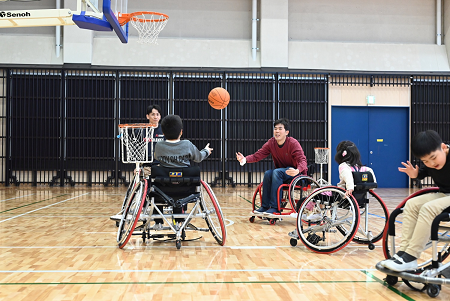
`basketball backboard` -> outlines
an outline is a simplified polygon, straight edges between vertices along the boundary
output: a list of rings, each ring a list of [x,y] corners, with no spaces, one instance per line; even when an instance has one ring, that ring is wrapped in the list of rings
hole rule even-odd
[[[131,13],[127,13],[128,0],[103,0],[101,12],[97,6],[98,0],[77,0],[77,7],[75,11],[67,8],[61,9],[49,9],[4,11],[0,11],[0,28],[4,28],[50,26],[76,25],[80,28],[89,30],[100,31],[114,31],[123,44],[128,42],[128,34],[129,22],[138,32],[139,36],[138,43],[156,43],[159,34],[164,28],[169,18],[166,14],[148,11],[140,11]]]
[[[47,26],[55,26],[76,25],[81,28],[90,30],[103,31],[110,31],[114,30],[122,43],[128,43],[128,23],[123,26],[120,25],[117,17],[120,12],[114,12],[112,8],[111,0],[103,0],[102,12],[89,0],[77,0],[77,6],[76,11],[67,8],[61,9],[38,9],[6,11],[0,11],[0,28],[32,27]],[[126,7],[127,1],[124,0],[120,5],[115,4],[114,8],[118,7],[123,10],[122,12],[126,13]],[[115,1],[122,2],[122,0],[112,0]]]

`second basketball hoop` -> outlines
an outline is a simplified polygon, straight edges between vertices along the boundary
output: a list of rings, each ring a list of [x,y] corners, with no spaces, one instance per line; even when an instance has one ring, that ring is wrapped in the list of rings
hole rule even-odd
[[[329,148],[314,148],[315,154],[315,162],[316,164],[320,164],[320,178],[317,182],[319,183],[319,185],[324,186],[331,185],[324,179],[323,178],[323,173],[322,175],[323,169],[323,164],[328,164],[329,150]]]

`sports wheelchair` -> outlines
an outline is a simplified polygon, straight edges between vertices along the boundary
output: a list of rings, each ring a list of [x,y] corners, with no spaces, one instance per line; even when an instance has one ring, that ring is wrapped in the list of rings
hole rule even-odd
[[[282,184],[278,188],[278,196],[277,201],[279,214],[258,214],[253,211],[259,208],[262,202],[262,195],[263,181],[259,184],[254,193],[252,199],[252,214],[249,220],[252,224],[254,222],[256,217],[264,220],[268,220],[271,225],[275,225],[277,220],[281,221],[283,217],[295,217],[302,199],[303,201],[312,191],[321,186],[313,178],[303,175],[298,175],[291,180]],[[280,195],[282,196],[280,200]]]
[[[159,166],[152,166],[150,179],[143,175],[142,163],[153,163],[153,133],[157,125],[139,124],[119,124],[119,136],[121,143],[121,151],[122,163],[135,163],[134,177],[128,188],[119,213],[110,217],[118,225],[117,241],[120,249],[126,245],[133,235],[140,235],[144,242],[148,239],[164,239],[175,240],[177,249],[181,249],[181,241],[186,241],[186,231],[200,231],[211,232],[218,243],[224,246],[226,238],[226,231],[222,211],[214,194],[208,184],[200,179],[200,167],[190,167],[169,169]],[[208,228],[198,228],[190,222],[196,218],[204,218]],[[188,211],[189,204],[193,205],[192,209]]]
[[[441,284],[450,284],[450,262],[443,263],[449,257],[450,251],[450,225],[445,222],[450,222],[450,206],[434,219],[431,229],[431,240],[426,244],[425,249],[418,261],[418,267],[416,271],[395,272],[385,268],[378,263],[376,269],[388,275],[385,279],[386,283],[393,286],[397,283],[399,278],[402,278],[403,282],[409,287],[414,290],[421,291],[426,291],[430,297],[437,297],[441,289]],[[402,201],[391,214],[388,225],[384,233],[383,240],[383,251],[386,259],[391,258],[396,252],[395,247],[400,245],[401,232],[398,228],[402,226],[401,219],[401,215],[406,202],[410,199],[417,196],[429,193],[435,193],[439,191],[439,187],[432,187],[419,190]]]
[[[344,189],[334,186],[326,186],[315,190],[300,204],[297,219],[297,230],[289,233],[291,246],[296,246],[299,238],[308,249],[318,253],[333,253],[343,248],[352,241],[362,244],[367,244],[371,251],[375,248],[374,244],[381,239],[389,217],[389,213],[383,200],[372,190],[378,186],[373,181],[373,175],[369,172],[353,172],[355,187],[351,196],[346,196]]]
[[[159,166],[153,166],[151,175],[149,180],[143,179],[134,186],[130,194],[119,224],[117,239],[120,248],[124,247],[133,235],[140,235],[144,242],[148,239],[164,239],[175,240],[177,249],[181,249],[181,242],[186,240],[186,231],[198,231],[211,232],[217,243],[224,246],[226,238],[226,231],[222,211],[214,194],[208,184],[200,179],[200,170],[198,166],[182,168],[167,168]],[[199,228],[193,225],[192,221],[197,218],[205,219],[207,228]],[[193,207],[188,210],[189,205]]]

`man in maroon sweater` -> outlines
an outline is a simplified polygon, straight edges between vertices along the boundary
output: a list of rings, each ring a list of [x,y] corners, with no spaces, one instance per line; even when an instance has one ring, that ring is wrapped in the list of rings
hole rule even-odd
[[[271,153],[275,169],[266,171],[264,176],[263,185],[262,206],[254,212],[261,213],[274,214],[278,213],[277,192],[278,188],[284,181],[291,180],[299,174],[307,175],[307,161],[302,148],[298,141],[292,137],[288,137],[290,126],[289,119],[283,118],[274,122],[274,137],[270,138],[254,155],[244,156],[239,152],[236,153],[236,157],[240,164],[251,163],[257,162],[265,158]]]

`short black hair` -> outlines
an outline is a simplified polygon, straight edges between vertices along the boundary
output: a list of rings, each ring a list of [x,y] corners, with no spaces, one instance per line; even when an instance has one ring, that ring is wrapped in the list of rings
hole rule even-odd
[[[274,123],[274,127],[279,124],[282,124],[283,125],[285,130],[288,131],[290,130],[290,121],[288,119],[284,118],[281,118],[277,120]]]
[[[153,104],[151,106],[150,104],[147,108],[147,115],[151,113],[153,109],[155,109],[161,114],[162,114],[161,111],[161,107],[159,105]]]
[[[356,166],[356,165],[360,167],[364,165],[361,162],[361,156],[359,151],[357,147],[352,141],[345,140],[340,142],[336,148],[336,150],[335,161],[339,164],[343,163],[344,162],[348,163],[351,166]]]
[[[183,128],[183,126],[181,118],[177,115],[168,115],[162,119],[161,124],[161,128],[165,138],[171,140],[178,139]]]
[[[436,131],[432,130],[428,130],[420,132],[414,136],[411,142],[411,150],[414,156],[420,159],[421,158],[440,148],[442,143],[442,140],[440,136]]]

